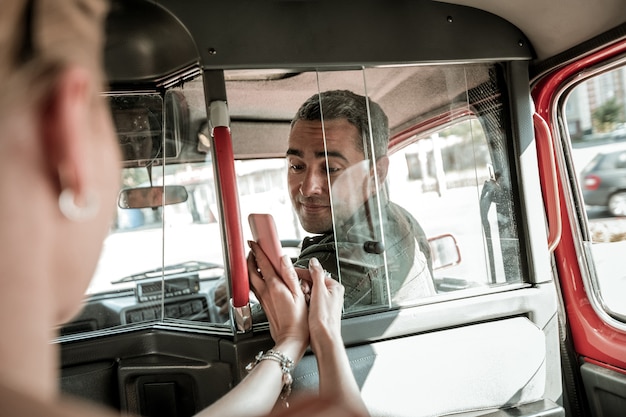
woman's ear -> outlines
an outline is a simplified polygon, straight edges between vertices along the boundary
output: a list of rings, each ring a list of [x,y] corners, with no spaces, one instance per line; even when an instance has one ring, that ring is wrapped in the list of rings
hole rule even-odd
[[[59,73],[50,89],[41,113],[41,130],[42,146],[45,157],[49,164],[51,172],[59,186],[59,192],[67,188],[73,191],[76,196],[81,196],[86,186],[87,157],[86,152],[86,140],[89,136],[90,113],[92,109],[93,83],[93,76],[85,68],[74,65],[64,69]]]

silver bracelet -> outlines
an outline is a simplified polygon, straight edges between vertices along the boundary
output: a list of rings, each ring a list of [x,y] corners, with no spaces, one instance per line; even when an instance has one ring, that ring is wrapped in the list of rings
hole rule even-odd
[[[291,371],[294,366],[294,361],[286,355],[277,350],[271,349],[266,352],[260,351],[255,357],[255,361],[248,364],[245,368],[250,373],[258,364],[260,362],[264,360],[270,360],[280,363],[282,374],[282,380],[283,386],[279,398],[283,401],[285,408],[289,407],[287,399],[291,392],[293,379],[291,375]]]

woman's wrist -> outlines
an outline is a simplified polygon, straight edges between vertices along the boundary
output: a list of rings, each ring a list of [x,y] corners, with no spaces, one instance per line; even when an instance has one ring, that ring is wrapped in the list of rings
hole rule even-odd
[[[265,352],[261,351],[255,356],[255,361],[251,362],[246,366],[246,370],[250,373],[254,371],[258,367],[265,366],[265,371],[260,371],[271,377],[271,375],[277,372],[268,367],[269,362],[273,362],[277,364],[276,370],[280,369],[281,376],[280,383],[280,389],[279,398],[282,400],[285,407],[289,408],[288,398],[292,389],[293,378],[291,373],[295,366],[294,360],[286,354],[276,349],[271,349]]]
[[[297,365],[303,356],[309,343],[303,342],[305,341],[293,340],[289,339],[289,340],[280,341],[276,343],[272,349],[281,352],[293,360],[296,365]]]
[[[310,341],[311,347],[316,356],[332,353],[339,349],[343,349],[344,347],[341,332],[329,332],[325,330],[320,331],[312,332],[312,336]]]

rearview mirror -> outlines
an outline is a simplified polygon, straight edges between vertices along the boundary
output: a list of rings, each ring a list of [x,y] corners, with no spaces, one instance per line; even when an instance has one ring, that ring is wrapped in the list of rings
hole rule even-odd
[[[186,188],[182,186],[154,186],[150,187],[131,188],[120,191],[118,202],[118,206],[123,209],[140,208],[155,208],[164,205],[168,205],[180,203],[187,201],[188,195]]]
[[[178,115],[180,111],[180,100],[176,94],[165,94],[165,100],[157,93],[128,93],[126,94],[109,94],[108,99],[117,135],[124,166],[144,166],[153,165],[165,159],[177,157],[181,149],[181,135],[180,131],[184,122]]]
[[[460,252],[454,236],[449,234],[446,234],[427,239],[430,247],[432,262],[432,266],[433,270],[436,270],[459,264],[461,260]]]

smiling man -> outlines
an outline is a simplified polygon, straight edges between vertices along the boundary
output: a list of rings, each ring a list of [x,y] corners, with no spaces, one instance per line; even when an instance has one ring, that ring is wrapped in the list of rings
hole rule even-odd
[[[315,236],[304,238],[301,253],[296,262],[296,267],[307,269],[310,258],[317,257],[326,269],[345,286],[345,310],[350,311],[373,305],[401,304],[435,293],[432,277],[428,242],[418,222],[405,210],[388,200],[384,186],[389,160],[386,154],[389,135],[387,118],[380,106],[364,97],[345,90],[335,90],[313,95],[301,106],[292,122],[287,153],[288,163],[288,183],[291,200],[302,227]]]

